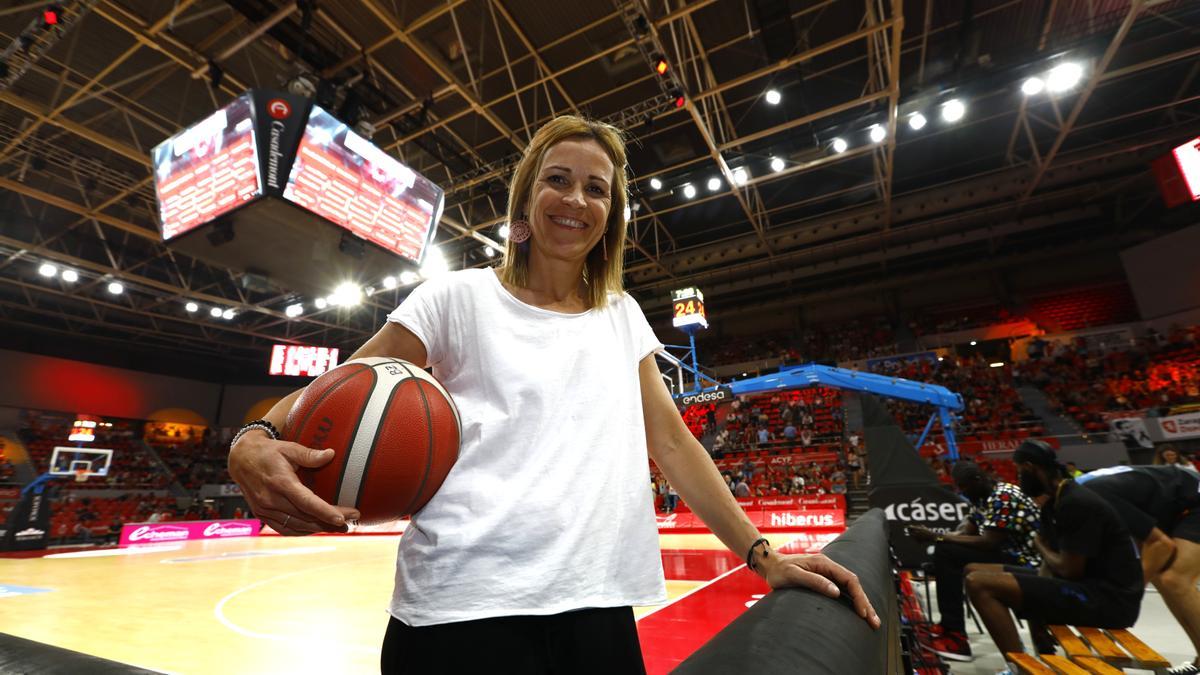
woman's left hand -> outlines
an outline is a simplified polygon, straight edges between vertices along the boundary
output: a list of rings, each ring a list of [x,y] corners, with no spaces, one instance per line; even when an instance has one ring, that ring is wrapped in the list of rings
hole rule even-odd
[[[855,612],[873,628],[878,628],[881,622],[866,595],[856,575],[844,567],[821,554],[811,555],[787,555],[772,551],[768,557],[756,561],[756,566],[772,589],[799,587],[810,589],[832,598],[840,597],[841,593],[840,586],[848,592]]]

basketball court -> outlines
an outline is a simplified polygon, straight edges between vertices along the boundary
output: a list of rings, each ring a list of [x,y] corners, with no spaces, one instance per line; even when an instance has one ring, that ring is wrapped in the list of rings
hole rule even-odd
[[[0,632],[157,671],[180,673],[222,672],[237,663],[237,672],[378,672],[379,649],[386,626],[398,535],[292,537],[264,536],[109,549],[38,552],[39,557],[6,559],[0,567]],[[660,535],[669,601],[665,606],[635,608],[648,672],[664,674],[768,591],[766,585],[711,534]],[[771,536],[787,552],[815,551],[837,534],[776,533]]]

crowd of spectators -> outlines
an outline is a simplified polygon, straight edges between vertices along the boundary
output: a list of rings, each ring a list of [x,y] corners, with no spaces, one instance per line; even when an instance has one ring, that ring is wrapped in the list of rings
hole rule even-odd
[[[123,525],[127,523],[196,519],[187,516],[216,516],[212,509],[199,505],[196,509],[179,511],[174,498],[156,496],[150,492],[127,492],[116,497],[101,498],[95,497],[80,497],[68,490],[60,499],[51,500],[51,523],[50,538],[52,543],[115,543]]]
[[[1013,314],[1006,308],[992,303],[950,311],[918,312],[908,321],[908,327],[915,336],[954,332],[1019,321],[1024,318]]]
[[[1106,349],[1092,345],[1084,339],[1077,339],[1063,345],[1048,341],[1030,348],[1030,359],[1020,364],[1015,374],[1018,381],[1036,386],[1044,391],[1056,413],[1072,416],[1086,432],[1103,432],[1109,429],[1103,413],[1121,411],[1144,411],[1147,416],[1163,416],[1174,406],[1200,402],[1200,325],[1187,327],[1173,326],[1166,335],[1151,331],[1144,338]]]
[[[821,445],[840,442],[843,430],[844,416],[840,395],[836,390],[825,388],[796,389],[748,396],[739,396],[729,404],[721,427],[716,430],[711,449],[714,458],[719,459],[730,453],[739,453],[756,450],[779,450],[797,448],[803,450]],[[715,408],[705,416],[714,421],[719,416]]]
[[[213,434],[206,433],[202,436],[182,440],[172,444],[156,443],[151,446],[171,471],[175,480],[186,489],[190,491],[198,490],[203,484],[224,484],[233,482],[227,468],[228,442],[219,439]]]
[[[923,356],[907,360],[896,360],[879,363],[874,368],[874,372],[921,382],[939,384],[962,396],[965,407],[956,428],[960,436],[1025,432],[1039,435],[1045,431],[1040,419],[1024,404],[1015,388],[1011,366],[993,367],[983,356],[963,357],[945,357]],[[908,434],[917,434],[924,428],[931,414],[930,406],[887,399],[888,406]]]

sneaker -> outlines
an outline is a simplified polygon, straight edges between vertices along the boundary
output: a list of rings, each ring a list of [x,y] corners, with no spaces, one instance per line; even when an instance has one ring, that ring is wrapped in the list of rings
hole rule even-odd
[[[1195,675],[1200,674],[1200,668],[1192,662],[1189,662],[1170,668],[1165,672],[1169,675]]]
[[[969,643],[964,633],[956,632],[946,632],[946,633],[920,640],[923,647],[948,660],[966,662],[973,661],[973,656]]]

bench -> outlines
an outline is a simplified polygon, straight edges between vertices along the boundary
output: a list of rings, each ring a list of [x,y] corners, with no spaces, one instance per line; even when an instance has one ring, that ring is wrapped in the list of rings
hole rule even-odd
[[[1126,629],[1103,629],[1088,627],[1050,626],[1049,630],[1067,656],[1007,653],[1006,658],[1020,675],[1120,675],[1125,667],[1151,670],[1170,667],[1168,661]]]

